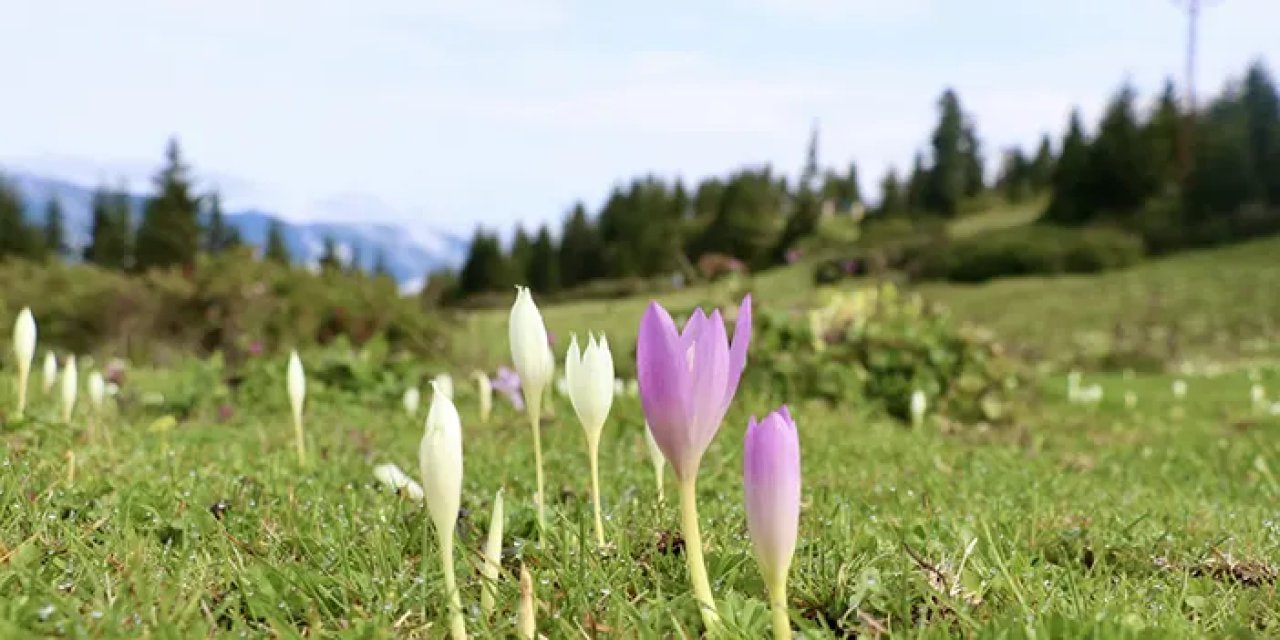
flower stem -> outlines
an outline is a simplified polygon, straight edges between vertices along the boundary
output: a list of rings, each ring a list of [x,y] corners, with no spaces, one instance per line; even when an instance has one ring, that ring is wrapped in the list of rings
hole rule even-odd
[[[663,475],[663,467],[660,465],[654,465],[657,491],[657,496],[659,504],[665,502],[665,487]]]
[[[29,368],[21,365],[21,362],[18,374],[18,404],[16,410],[16,418],[21,419],[24,417],[27,400],[27,391],[29,376]]]
[[[792,636],[786,593],[786,580],[785,576],[768,586],[772,615],[773,636],[775,640],[790,640]]]
[[[697,512],[696,495],[696,472],[690,479],[680,479],[681,522],[685,543],[684,548],[695,597],[698,602],[705,627],[712,636],[720,625],[703,558],[703,550]]]
[[[542,399],[540,392],[527,395],[526,402],[532,430],[534,446],[536,485],[535,501],[537,506],[537,521],[540,541],[545,541],[546,530],[545,517],[544,483],[542,457],[540,441],[540,423]]]
[[[299,464],[305,466],[306,462],[305,441],[303,427],[303,420],[300,410],[293,414],[295,434],[295,441]]]
[[[439,532],[441,541],[440,550],[445,583],[449,598],[450,631],[452,640],[463,640],[467,637],[460,596],[457,586],[454,568],[453,547],[453,537],[452,532]]]
[[[602,513],[599,484],[598,458],[599,442],[599,435],[594,437],[588,436],[588,447],[591,477],[591,487],[597,545],[602,548],[606,545],[602,520]]]

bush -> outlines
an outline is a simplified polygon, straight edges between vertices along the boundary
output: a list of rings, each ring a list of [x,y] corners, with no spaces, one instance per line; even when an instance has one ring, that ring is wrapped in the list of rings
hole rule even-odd
[[[1137,236],[1119,230],[1104,228],[1072,229],[1042,225],[997,231],[938,245],[922,257],[915,275],[921,278],[944,279],[961,282],[980,282],[999,277],[1029,275],[1048,275],[1066,273],[1091,273],[1130,266],[1141,260],[1145,253],[1143,241]]]
[[[903,299],[892,285],[836,295],[829,303],[800,316],[764,311],[757,318],[753,340],[753,353],[758,354],[747,371],[748,382],[777,393],[783,398],[817,398],[836,403],[867,401],[880,403],[890,415],[906,420],[911,394],[918,389],[927,395],[931,412],[940,411],[949,418],[963,422],[1007,423],[1013,420],[1014,391],[1021,387],[1021,369],[988,334],[955,326],[944,310],[927,306],[918,298]]]
[[[358,346],[378,336],[386,339],[392,347],[425,355],[442,354],[447,346],[439,317],[425,314],[417,299],[400,296],[394,281],[342,273],[313,274],[254,259],[246,249],[215,257],[202,257],[194,271],[158,270],[134,276],[82,264],[11,262],[0,263],[0,317],[12,317],[21,306],[31,306],[39,323],[42,344],[80,353],[99,351],[146,360],[170,356],[170,352],[225,353],[232,363],[244,352],[286,349],[305,344],[328,343],[343,337]]]

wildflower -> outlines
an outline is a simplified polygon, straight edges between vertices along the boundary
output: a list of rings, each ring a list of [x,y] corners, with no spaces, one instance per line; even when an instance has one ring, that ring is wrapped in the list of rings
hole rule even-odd
[[[786,596],[786,582],[796,543],[800,511],[801,485],[800,450],[797,429],[786,405],[758,422],[753,417],[749,422],[744,444],[744,492],[748,528],[755,552],[755,556],[766,583],[773,613],[774,638],[791,638]]]

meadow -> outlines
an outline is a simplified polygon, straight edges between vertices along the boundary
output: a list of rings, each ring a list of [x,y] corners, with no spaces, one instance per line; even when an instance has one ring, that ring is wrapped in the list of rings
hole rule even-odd
[[[762,416],[786,400],[798,424],[804,473],[799,541],[790,575],[789,620],[801,637],[1177,638],[1270,636],[1280,633],[1280,419],[1270,406],[1280,389],[1274,286],[1280,241],[1266,240],[1169,258],[1098,276],[1012,279],[980,285],[927,285],[913,291],[963,323],[984,326],[1027,366],[1020,414],[1002,423],[960,422],[937,410],[914,430],[875,402],[786,397],[756,380],[745,382],[701,464],[697,496],[707,565],[726,637],[765,638],[771,629],[768,599],[748,541],[742,486],[743,436],[749,416]],[[474,637],[515,637],[521,566],[532,575],[538,632],[546,637],[693,638],[703,631],[687,575],[673,479],[668,468],[661,501],[647,453],[640,401],[626,392],[615,398],[600,449],[606,547],[593,539],[585,438],[568,400],[553,392],[541,420],[549,522],[543,539],[536,527],[530,429],[524,415],[498,395],[490,421],[481,421],[472,370],[492,371],[509,360],[505,311],[480,311],[456,321],[451,361],[425,362],[336,345],[300,349],[308,370],[307,464],[295,456],[282,356],[259,355],[243,375],[229,376],[218,358],[130,369],[114,401],[99,415],[82,400],[69,425],[59,418],[58,392],[35,388],[26,418],[14,417],[11,392],[0,398],[4,418],[0,513],[0,631],[6,637],[445,637],[447,598],[425,508],[377,482],[372,467],[390,461],[416,477],[425,408],[411,417],[401,405],[401,392],[444,371],[452,375],[463,428],[465,467],[456,556],[467,629]],[[833,292],[814,288],[804,263],[746,280],[686,289],[659,297],[668,308],[729,307],[750,290],[757,309],[798,315]],[[542,309],[561,368],[569,333],[607,333],[620,376],[633,377],[635,332],[647,298],[555,305]],[[503,559],[494,614],[480,612],[480,552],[498,489],[506,502]],[[1067,371],[1074,368],[1102,393],[1095,403],[1068,397]],[[746,366],[764,368],[780,356],[756,343]],[[1254,385],[1274,396],[1259,404],[1250,397]]]

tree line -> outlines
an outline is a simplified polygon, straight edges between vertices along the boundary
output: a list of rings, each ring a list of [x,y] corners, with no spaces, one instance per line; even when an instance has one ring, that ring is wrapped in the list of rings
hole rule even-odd
[[[55,195],[46,202],[42,222],[35,224],[28,223],[22,195],[0,175],[0,259],[15,257],[35,260],[77,257],[91,264],[114,270],[140,272],[155,268],[194,266],[198,254],[218,255],[245,244],[238,230],[228,222],[217,190],[201,194],[195,187],[190,168],[183,157],[176,138],[166,146],[164,164],[153,178],[151,193],[139,199],[122,187],[99,186],[92,195],[89,240],[78,256],[73,256],[66,238],[65,209]],[[292,262],[280,221],[271,220],[260,256],[265,260],[287,266]],[[326,237],[318,264],[322,271],[340,269],[362,273],[362,262],[358,247],[350,260],[342,261],[335,239]],[[375,275],[387,275],[385,256],[379,254],[374,264]]]
[[[955,217],[993,197],[1014,202],[1049,194],[1042,222],[1066,226],[1109,225],[1136,232],[1155,252],[1280,231],[1280,97],[1268,69],[1259,61],[1202,109],[1187,111],[1171,81],[1151,105],[1144,108],[1132,86],[1121,86],[1091,131],[1078,110],[1072,113],[1056,145],[1047,133],[1030,149],[1003,149],[992,172],[974,120],[954,90],[943,91],[936,104],[938,119],[907,172],[890,167],[878,183],[880,196],[874,207],[866,204],[857,166],[852,162],[840,169],[823,168],[819,161],[817,128],[809,140],[805,163],[794,180],[768,166],[749,167],[692,183],[649,175],[616,185],[597,211],[576,202],[556,229],[545,224],[531,230],[519,225],[506,243],[495,230],[477,227],[461,270],[443,278],[448,295],[462,297],[506,289],[522,282],[543,293],[576,288],[598,280],[647,278],[694,272],[699,259],[716,255],[756,270],[788,261],[793,249],[817,231],[824,216],[866,214],[870,219]],[[200,252],[216,254],[243,243],[234,227],[227,223],[218,193],[198,193],[176,141],[171,141],[149,195],[139,200],[120,189],[98,188],[93,197],[91,238],[81,258],[109,269],[141,271],[155,267],[191,266]],[[68,256],[64,209],[55,199],[46,203],[43,224],[27,224],[18,192],[0,178],[0,257]],[[279,222],[270,227],[261,256],[287,266],[291,257]],[[333,238],[328,238],[319,264],[323,270],[358,269],[360,255],[343,262]],[[385,273],[385,256],[377,256],[377,270]]]

